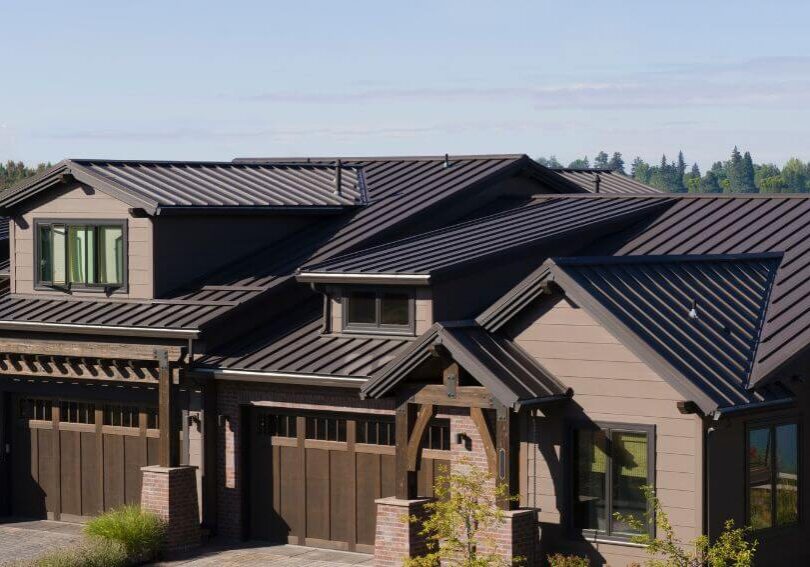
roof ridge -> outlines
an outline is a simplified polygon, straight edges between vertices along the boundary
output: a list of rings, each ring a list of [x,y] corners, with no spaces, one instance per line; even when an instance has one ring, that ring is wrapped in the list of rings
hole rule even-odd
[[[395,155],[387,156],[310,156],[288,157],[241,157],[232,159],[233,163],[272,163],[278,161],[285,161],[293,163],[303,163],[320,162],[341,160],[350,162],[359,161],[371,162],[392,161],[443,161],[447,158],[454,160],[519,159],[528,156],[524,153],[507,154],[463,154],[459,155],[451,154],[444,155],[400,156]]]
[[[598,264],[608,265],[613,264],[638,264],[671,263],[738,261],[752,261],[756,259],[778,259],[784,256],[784,252],[755,252],[753,253],[721,254],[685,254],[675,255],[661,254],[649,255],[645,254],[631,255],[580,256],[560,257],[552,257],[547,261],[558,265],[567,266]]]

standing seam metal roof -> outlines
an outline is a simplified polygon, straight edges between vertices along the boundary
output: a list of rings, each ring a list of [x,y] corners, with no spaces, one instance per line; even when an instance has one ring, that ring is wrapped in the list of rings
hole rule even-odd
[[[600,193],[617,195],[626,194],[662,194],[666,192],[642,183],[630,177],[615,171],[602,169],[558,168],[551,169],[564,178],[580,186],[590,192],[597,192],[597,178],[599,185],[598,189]]]

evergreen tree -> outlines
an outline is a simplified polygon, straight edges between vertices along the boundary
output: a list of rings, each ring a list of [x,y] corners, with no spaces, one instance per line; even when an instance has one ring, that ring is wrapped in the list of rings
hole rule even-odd
[[[561,168],[562,164],[558,160],[555,155],[552,155],[547,158],[542,156],[537,158],[536,161],[540,164],[546,167],[553,168]]]
[[[568,164],[568,168],[581,169],[589,169],[590,165],[589,160],[587,156],[583,157],[585,158],[577,159]]]
[[[699,193],[701,190],[701,176],[699,168],[697,163],[694,163],[689,173],[684,174],[684,184],[688,193]]]
[[[726,170],[728,182],[728,192],[735,193],[740,193],[744,192],[744,185],[742,173],[742,164],[743,158],[739,151],[737,146],[735,146],[732,152],[730,160],[726,163]]]
[[[700,182],[700,193],[722,193],[723,190],[714,169],[707,172]]]
[[[753,161],[750,153],[746,150],[740,165],[740,174],[741,192],[746,193],[756,193],[757,191],[755,183],[755,174]]]
[[[635,179],[643,183],[648,183],[650,176],[650,168],[649,164],[639,157],[636,157],[632,163],[631,168],[631,176]]]
[[[620,173],[626,176],[625,167],[625,163],[622,156],[622,152],[614,152],[608,164],[609,169]]]
[[[679,151],[677,162],[676,171],[675,187],[680,191],[677,192],[685,192],[686,190],[685,180],[686,170],[686,164],[683,152]]]
[[[604,169],[608,168],[609,161],[609,157],[607,153],[601,150],[596,156],[594,160],[594,167],[597,168]]]

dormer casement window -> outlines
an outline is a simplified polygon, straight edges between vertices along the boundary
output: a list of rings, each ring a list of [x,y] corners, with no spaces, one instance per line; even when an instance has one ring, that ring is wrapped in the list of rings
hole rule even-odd
[[[409,334],[414,333],[414,302],[413,295],[407,291],[393,290],[373,290],[366,289],[346,292],[343,299],[343,330],[347,332],[367,332]]]
[[[35,280],[37,288],[92,289],[112,290],[126,287],[126,221],[111,221],[37,220],[35,224],[36,251]]]

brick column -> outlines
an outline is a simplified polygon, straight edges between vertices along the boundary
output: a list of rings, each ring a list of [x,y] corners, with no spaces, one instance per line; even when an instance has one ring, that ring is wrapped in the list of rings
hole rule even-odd
[[[536,511],[532,509],[520,509],[505,512],[504,521],[489,534],[497,548],[497,555],[510,560],[517,557],[522,557],[524,561],[522,565],[529,567],[542,564],[539,546],[539,531]]]
[[[167,522],[166,547],[168,551],[179,551],[197,546],[200,542],[200,527],[196,480],[196,467],[189,466],[171,467],[148,466],[141,469],[143,474],[141,500],[141,508],[146,511],[151,511]]]
[[[431,500],[427,499],[402,500],[392,497],[376,500],[377,508],[374,561],[375,567],[400,567],[406,557],[414,557],[427,553],[427,543],[425,538],[419,534],[422,525],[410,523],[407,518],[411,516],[423,517],[425,512],[423,505]]]

